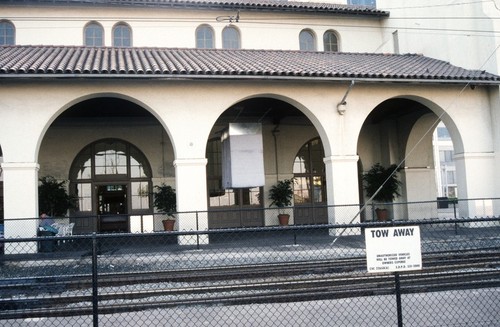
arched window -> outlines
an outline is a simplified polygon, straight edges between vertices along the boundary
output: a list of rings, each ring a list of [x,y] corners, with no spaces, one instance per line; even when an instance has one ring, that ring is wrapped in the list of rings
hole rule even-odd
[[[295,157],[293,168],[294,178],[294,203],[295,207],[294,216],[295,224],[315,224],[328,223],[328,214],[326,204],[327,200],[326,193],[326,180],[324,158],[324,151],[322,143],[319,138],[315,138],[304,144]]]
[[[78,211],[98,214],[117,213],[124,214],[151,209],[151,169],[147,160],[140,150],[134,146],[124,141],[113,139],[107,139],[98,141],[87,146],[79,153],[73,162],[70,174],[71,190],[78,199]]]
[[[239,31],[235,27],[229,26],[225,28],[224,28],[222,32],[222,36],[223,46],[224,49],[240,49],[240,36]]]
[[[200,25],[196,30],[196,48],[214,48],[214,34],[213,30],[210,26],[206,25]]]
[[[5,21],[0,21],[0,45],[14,45],[15,43],[15,28],[14,26],[11,22],[3,20]]]
[[[324,50],[326,52],[338,52],[338,39],[336,33],[332,31],[326,31],[323,36]]]
[[[296,182],[294,186],[294,203],[296,204],[325,202],[326,200],[324,192],[325,184],[325,168],[323,160],[324,158],[324,152],[321,140],[317,138],[305,144],[299,151],[294,161],[293,171]]]
[[[113,31],[113,46],[118,47],[128,47],[132,46],[132,32],[131,27],[124,23],[119,23],[114,26]]]
[[[84,29],[84,45],[87,46],[103,46],[104,44],[104,31],[101,25],[95,22],[90,22],[92,23],[87,24]]]
[[[308,30],[302,30],[299,35],[299,38],[300,50],[305,51],[314,51],[316,50],[316,46],[315,37],[312,31]]]

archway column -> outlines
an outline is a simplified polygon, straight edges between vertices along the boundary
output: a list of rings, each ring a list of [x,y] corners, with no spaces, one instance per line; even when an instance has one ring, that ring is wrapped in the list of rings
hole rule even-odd
[[[345,155],[341,156],[331,156],[324,158],[327,182],[328,206],[329,204],[328,220],[330,224],[343,224],[356,223],[360,222],[360,216],[358,215],[359,207],[357,204],[359,203],[358,170],[357,165],[359,158],[357,155]],[[358,229],[354,230],[350,230],[343,231],[343,235],[350,235],[359,233]]]
[[[4,186],[4,214],[5,218],[4,223],[4,232],[5,238],[27,238],[36,237],[38,225],[38,175],[39,167],[38,163],[19,163],[5,162],[1,164],[3,172]],[[33,253],[37,252],[37,246],[35,242],[30,243],[5,243],[5,254],[20,253]]]
[[[206,170],[207,158],[195,158],[193,159],[176,159],[174,163],[176,178],[177,210],[180,213],[178,219],[178,228],[181,232],[183,230],[190,231],[188,230],[202,231],[208,229],[207,197],[206,176]],[[179,236],[179,243],[183,245],[202,244],[208,244],[208,235],[200,235],[198,238],[190,236]]]
[[[500,207],[496,200],[491,200],[497,196],[495,192],[496,186],[492,181],[495,174],[495,157],[494,153],[488,152],[469,153],[455,154],[455,158],[457,173],[457,180],[459,199],[471,199],[467,201],[459,201],[459,216],[468,218],[481,217],[487,217],[498,216],[500,213]]]

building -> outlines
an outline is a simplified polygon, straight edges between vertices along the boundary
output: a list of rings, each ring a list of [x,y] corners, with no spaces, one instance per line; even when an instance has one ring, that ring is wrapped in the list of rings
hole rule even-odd
[[[377,161],[386,164],[405,162],[401,175],[404,184],[401,201],[433,200],[437,197],[431,133],[440,120],[447,126],[454,144],[459,198],[497,197],[496,183],[484,184],[484,180],[498,181],[497,163],[500,137],[496,127],[500,108],[498,89],[500,77],[482,69],[462,68],[448,62],[419,54],[397,54],[410,49],[402,32],[395,34],[392,13],[377,6],[288,2],[268,0],[225,2],[212,1],[128,0],[44,1],[12,0],[2,4],[0,22],[0,92],[0,141],[5,225],[6,237],[34,235],[37,222],[13,218],[38,217],[37,178],[49,175],[69,182],[69,190],[78,197],[79,208],[70,215],[79,218],[76,233],[99,231],[96,216],[108,214],[144,215],[153,213],[151,194],[153,186],[165,183],[175,186],[177,193],[177,209],[181,212],[208,212],[195,224],[193,220],[180,216],[178,229],[276,225],[277,217],[259,210],[241,220],[239,215],[215,213],[218,209],[268,208],[267,190],[278,180],[296,177],[293,223],[351,222],[358,209],[327,209],[325,205],[353,205],[364,201],[359,175]],[[262,176],[233,187],[223,187],[222,136],[231,125],[259,127]],[[462,207],[463,214],[479,215],[475,206]],[[394,213],[394,219],[416,218],[404,211]],[[253,166],[241,167],[236,176],[249,173]],[[429,206],[429,216],[437,209]]]

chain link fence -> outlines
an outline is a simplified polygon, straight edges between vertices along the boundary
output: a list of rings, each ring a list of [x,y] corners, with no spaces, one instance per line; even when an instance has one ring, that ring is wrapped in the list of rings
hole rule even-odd
[[[313,326],[498,326],[500,315],[500,219],[495,217],[470,219],[446,217],[441,219],[434,219],[336,224],[300,225],[126,233],[90,234],[28,238],[7,238],[2,240],[6,252],[0,258],[0,325],[7,326]],[[364,232],[368,228],[409,225],[420,227],[423,269],[394,273],[367,273]]]

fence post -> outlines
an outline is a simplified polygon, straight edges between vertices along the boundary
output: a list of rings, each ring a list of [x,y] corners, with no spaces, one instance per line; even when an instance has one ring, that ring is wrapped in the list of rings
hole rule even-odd
[[[197,243],[197,247],[198,251],[200,249],[199,234],[198,235],[199,229],[199,218],[198,211],[196,211],[196,227],[197,235],[196,233]]]
[[[92,237],[92,295],[93,317],[93,326],[98,327],[98,285],[97,283],[98,279],[97,258],[98,250],[97,237],[95,232],[93,232]]]
[[[395,288],[397,307],[397,311],[398,327],[403,327],[402,305],[401,301],[401,297],[400,280],[399,272],[395,272],[394,274],[395,278]]]

